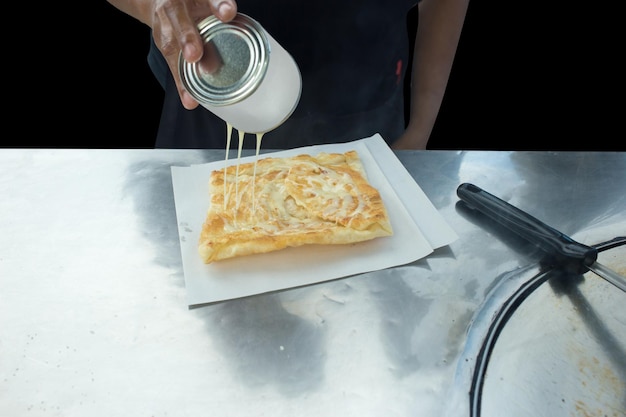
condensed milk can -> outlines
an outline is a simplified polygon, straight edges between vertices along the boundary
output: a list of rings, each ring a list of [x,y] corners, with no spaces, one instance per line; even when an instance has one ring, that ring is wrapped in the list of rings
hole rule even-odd
[[[204,107],[241,132],[254,133],[265,133],[281,125],[294,111],[300,99],[302,82],[299,68],[292,57],[257,21],[240,12],[232,21],[225,23],[213,16],[209,16],[197,25],[204,44],[204,53],[200,61],[193,63],[186,62],[181,54],[179,58],[179,71],[182,83],[189,93]]]

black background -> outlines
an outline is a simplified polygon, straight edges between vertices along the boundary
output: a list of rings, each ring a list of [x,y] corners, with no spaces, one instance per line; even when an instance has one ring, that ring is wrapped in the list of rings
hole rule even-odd
[[[537,150],[626,150],[616,102],[620,98],[609,74],[615,59],[601,50],[599,39],[606,45],[610,24],[600,24],[590,31],[590,23],[606,16],[607,10],[577,9],[570,2],[568,9],[561,9],[557,3],[532,7],[525,3],[490,0],[471,0],[470,6],[445,98],[429,144],[432,149]],[[27,13],[30,35],[8,37],[17,44],[5,83],[9,101],[5,101],[5,117],[10,133],[2,138],[2,147],[152,148],[158,125],[163,95],[147,64],[149,29],[104,1],[81,2],[81,10],[65,10],[63,5],[55,5],[49,12]]]

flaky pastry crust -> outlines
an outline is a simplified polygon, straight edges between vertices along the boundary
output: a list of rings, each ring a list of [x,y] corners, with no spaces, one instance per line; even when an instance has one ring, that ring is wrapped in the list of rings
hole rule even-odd
[[[252,254],[270,252],[285,248],[310,244],[346,244],[364,241],[393,234],[387,211],[378,190],[369,184],[362,164],[356,151],[350,151],[345,153],[321,153],[315,156],[304,154],[293,157],[270,157],[259,159],[255,162],[229,166],[225,169],[212,171],[209,182],[210,204],[201,232],[198,246],[199,254],[205,263]]]

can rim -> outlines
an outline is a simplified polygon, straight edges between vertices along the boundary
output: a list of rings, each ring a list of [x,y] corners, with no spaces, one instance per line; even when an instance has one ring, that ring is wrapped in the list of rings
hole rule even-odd
[[[231,22],[223,22],[212,15],[202,20],[198,25],[199,32],[205,44],[216,39],[220,35],[231,35],[239,41],[243,42],[247,46],[250,56],[246,68],[239,68],[241,72],[241,77],[226,85],[213,85],[200,75],[200,69],[197,63],[189,63],[183,58],[182,51],[179,55],[179,75],[185,89],[200,103],[217,106],[225,106],[241,101],[254,93],[261,83],[267,71],[270,53],[270,43],[264,30],[258,22],[245,14],[239,13]],[[225,51],[224,58],[229,59],[231,51]]]

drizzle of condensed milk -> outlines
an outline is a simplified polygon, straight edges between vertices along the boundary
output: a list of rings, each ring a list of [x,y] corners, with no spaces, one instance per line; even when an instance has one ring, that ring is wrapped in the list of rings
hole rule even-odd
[[[244,136],[245,136],[245,132],[239,131],[238,132],[239,139],[238,143],[237,162],[236,168],[235,183],[235,210],[237,211],[240,202],[239,193],[239,183],[238,179],[239,175],[239,169]]]
[[[244,139],[246,132],[238,131],[238,146],[235,181],[235,211],[237,213],[241,199],[239,196],[239,183],[238,179],[239,173],[239,168]],[[230,147],[233,127],[227,122],[227,128],[226,147],[224,167],[224,208],[227,208],[227,202],[230,196],[231,187],[227,187],[227,180],[226,171],[228,164],[228,158]],[[252,199],[253,205],[252,210],[253,214],[255,210],[255,187],[257,162],[260,152],[261,144],[264,133],[256,133],[256,150],[253,173],[252,190]]]
[[[224,166],[224,172],[223,170],[224,176],[224,209],[226,209],[228,200],[226,174],[226,168],[227,170],[229,152],[232,133],[232,126],[227,123],[226,148]]]
[[[256,171],[258,158],[259,156],[263,133],[256,133],[256,151],[254,165],[253,176],[253,180],[252,185],[253,183],[252,192],[252,202],[253,200],[252,213],[255,213],[256,203],[255,197]]]

